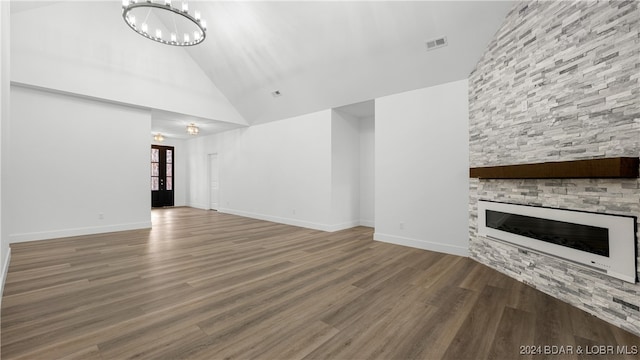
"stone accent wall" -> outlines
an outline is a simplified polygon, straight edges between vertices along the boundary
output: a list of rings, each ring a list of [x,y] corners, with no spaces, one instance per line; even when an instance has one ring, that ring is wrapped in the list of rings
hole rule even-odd
[[[470,167],[625,156],[640,157],[640,11],[636,1],[517,2],[469,78],[470,124]],[[553,296],[589,312],[613,324],[640,335],[640,284],[631,284],[552,257],[520,251],[516,247],[495,242],[477,235],[477,199],[483,199],[522,204],[635,216],[640,219],[640,179],[470,180],[470,251],[471,257]]]

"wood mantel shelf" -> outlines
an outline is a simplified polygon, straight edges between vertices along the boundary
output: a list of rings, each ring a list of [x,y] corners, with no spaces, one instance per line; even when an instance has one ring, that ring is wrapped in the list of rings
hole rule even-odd
[[[482,179],[540,179],[563,178],[639,178],[639,165],[640,161],[638,157],[617,157],[615,158],[607,158],[584,160],[553,162],[485,167],[480,167],[470,168],[470,177]]]

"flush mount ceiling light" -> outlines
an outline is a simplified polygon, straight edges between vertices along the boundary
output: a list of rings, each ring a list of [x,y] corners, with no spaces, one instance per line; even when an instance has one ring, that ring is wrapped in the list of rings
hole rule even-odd
[[[169,45],[180,46],[192,46],[201,43],[206,38],[206,22],[202,20],[198,11],[191,15],[186,1],[181,2],[181,8],[173,7],[171,0],[152,1],[122,0],[122,16],[127,25],[137,33],[151,40]],[[164,34],[167,38],[163,37],[163,29]]]
[[[165,138],[164,137],[161,133],[158,133],[154,135],[154,140],[159,142],[163,142]]]
[[[196,135],[199,133],[199,129],[194,123],[190,123],[186,128],[187,129],[187,133],[191,135]]]

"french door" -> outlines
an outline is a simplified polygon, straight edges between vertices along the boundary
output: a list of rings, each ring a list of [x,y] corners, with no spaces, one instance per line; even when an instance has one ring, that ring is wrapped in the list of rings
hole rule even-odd
[[[151,203],[152,207],[174,206],[174,147],[167,146],[151,145]]]

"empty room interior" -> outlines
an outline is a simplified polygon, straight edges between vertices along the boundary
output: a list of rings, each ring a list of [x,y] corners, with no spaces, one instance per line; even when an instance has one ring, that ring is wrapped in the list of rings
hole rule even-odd
[[[179,1],[173,0],[61,1],[0,1],[0,241],[1,359],[637,359],[640,351],[640,302],[638,224],[640,213],[640,5],[639,1]]]

